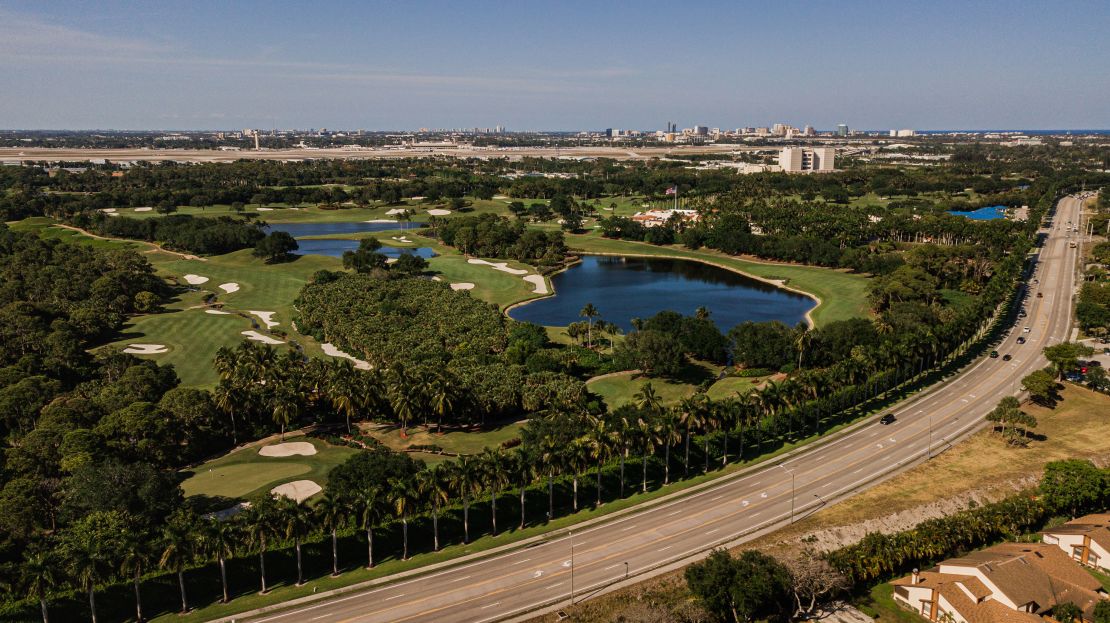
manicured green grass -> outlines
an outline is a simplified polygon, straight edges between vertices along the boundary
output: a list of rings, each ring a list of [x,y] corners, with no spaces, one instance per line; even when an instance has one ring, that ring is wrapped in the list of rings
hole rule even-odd
[[[635,396],[647,383],[651,383],[655,391],[665,405],[673,405],[692,395],[700,384],[713,379],[720,373],[720,367],[702,362],[692,362],[687,364],[677,379],[653,378],[626,372],[595,378],[587,382],[587,388],[592,392],[602,396],[608,406],[612,409],[635,401]]]
[[[707,392],[708,397],[714,400],[719,400],[727,398],[734,398],[738,392],[741,394],[749,390],[758,382],[763,378],[753,378],[737,377],[733,376],[722,379],[714,383]]]
[[[817,325],[844,319],[869,316],[868,277],[839,270],[800,265],[768,263],[738,258],[714,251],[705,249],[694,251],[677,245],[659,246],[639,242],[607,239],[594,232],[588,234],[568,235],[567,242],[571,248],[589,253],[602,253],[667,257],[701,260],[764,279],[785,280],[787,286],[809,293],[819,298],[822,302],[809,313]]]
[[[525,422],[520,421],[484,430],[458,430],[446,429],[444,433],[436,433],[434,425],[430,425],[427,429],[422,426],[408,428],[408,438],[402,438],[400,428],[395,426],[375,426],[367,427],[365,432],[395,451],[402,451],[409,447],[418,445],[422,446],[435,445],[450,453],[474,455],[487,448],[494,448],[511,439],[518,438]]]
[[[893,598],[893,586],[889,583],[883,583],[872,587],[867,596],[855,604],[861,611],[882,623],[920,623],[921,617],[896,603]]]
[[[173,364],[184,386],[210,387],[218,381],[213,365],[213,360],[217,350],[222,346],[235,347],[244,337],[240,333],[251,328],[250,321],[238,315],[211,315],[200,309],[189,309],[136,317],[128,321],[123,330],[123,337],[111,344],[121,348],[133,343],[166,345],[169,350],[165,354],[144,355],[140,357],[153,360],[161,364]]]
[[[21,231],[34,232],[44,239],[55,239],[70,243],[81,244],[107,250],[130,250],[145,251],[149,246],[141,243],[110,240],[104,240],[85,235],[76,231],[56,226],[56,221],[47,217],[32,217],[8,224],[13,231]]]
[[[333,446],[317,439],[299,437],[286,440],[307,441],[317,448],[317,454],[310,456],[268,457],[259,455],[259,447],[250,447],[241,449],[183,472],[187,477],[181,485],[186,496],[200,495],[244,499],[284,483],[299,480],[311,480],[322,486],[326,483],[329,471],[360,451],[352,448]]]

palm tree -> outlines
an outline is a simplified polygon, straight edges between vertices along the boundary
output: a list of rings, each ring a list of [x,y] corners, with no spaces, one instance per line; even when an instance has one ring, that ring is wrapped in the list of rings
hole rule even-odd
[[[355,502],[358,513],[359,527],[366,532],[368,550],[367,565],[368,570],[374,566],[373,545],[373,530],[380,522],[384,514],[384,498],[376,487],[359,493]]]
[[[560,471],[564,457],[563,455],[564,447],[557,439],[551,436],[546,436],[541,439],[540,446],[540,459],[543,466],[543,470],[547,480],[549,499],[548,521],[554,520],[553,509],[553,479]]]
[[[275,510],[276,502],[271,493],[267,496],[253,503],[244,518],[245,532],[248,544],[252,549],[257,548],[259,559],[261,585],[260,594],[265,594],[267,591],[265,557],[267,550],[269,537],[275,534]]]
[[[228,520],[222,521],[215,519],[209,519],[207,524],[202,527],[200,536],[203,550],[216,556],[220,572],[223,595],[222,603],[230,602],[226,569],[226,559],[235,554],[235,546],[240,542],[239,523]]]
[[[662,402],[651,382],[646,382],[634,396],[637,406],[641,409],[647,411],[649,415],[653,416],[659,413],[662,409]]]
[[[454,466],[449,473],[449,480],[453,489],[459,493],[463,503],[464,544],[469,542],[469,513],[471,494],[475,493],[479,485],[479,467],[473,458],[466,456],[461,456],[454,462]]]
[[[182,605],[182,613],[189,611],[184,576],[184,569],[191,563],[195,556],[196,532],[195,518],[185,514],[178,514],[171,518],[164,528],[162,535],[162,550],[159,562],[159,567],[173,571],[177,574]]]
[[[96,623],[98,619],[95,600],[95,585],[97,580],[103,573],[107,565],[101,545],[92,534],[81,534],[80,542],[66,548],[67,563],[70,574],[87,592],[90,608],[91,622]]]
[[[49,623],[47,598],[51,590],[57,585],[60,578],[58,571],[58,562],[53,554],[46,550],[36,548],[27,550],[19,567],[19,574],[23,593],[29,597],[39,600],[43,623]],[[138,621],[142,623],[141,607]]]
[[[420,497],[429,502],[432,510],[434,551],[439,551],[439,543],[438,520],[440,505],[447,502],[450,490],[446,471],[442,465],[437,465],[417,473],[416,484]]]
[[[214,392],[215,405],[222,412],[228,415],[230,421],[233,440],[233,445],[237,446],[237,432],[235,415],[235,411],[240,408],[245,398],[239,388],[228,379],[221,379]]]
[[[141,594],[140,589],[141,577],[152,556],[148,535],[135,531],[124,536],[124,540],[122,546],[120,564],[120,571],[124,576],[131,575],[135,599],[136,613],[136,621],[142,623],[145,619],[143,614]]]
[[[647,489],[647,465],[648,459],[653,453],[658,439],[653,422],[650,418],[639,418],[636,425],[638,430],[637,439],[642,455],[642,493],[646,493]]]
[[[572,440],[567,450],[567,458],[573,474],[573,509],[576,513],[578,509],[578,485],[580,474],[584,470],[589,457],[590,450],[588,438],[580,437]]]
[[[701,409],[701,393],[696,395],[682,400],[679,409],[679,423],[684,427],[684,444],[685,448],[684,467],[685,477],[689,477],[690,459],[689,461],[691,431],[699,422],[699,412]]]
[[[272,416],[274,423],[280,426],[281,431],[280,438],[283,443],[286,428],[299,417],[300,409],[300,405],[293,390],[285,387],[278,387],[271,401]]]
[[[286,497],[282,497],[278,499],[276,518],[278,527],[287,539],[292,538],[294,542],[297,565],[297,580],[296,585],[300,586],[304,584],[302,553],[302,541],[306,533],[309,522],[309,512],[306,506],[302,503]]]
[[[489,487],[490,491],[492,536],[498,535],[496,503],[500,490],[509,484],[509,468],[508,457],[502,449],[499,447],[494,449],[486,448],[479,456],[481,470],[485,478],[485,482]]]
[[[510,456],[510,462],[511,470],[518,479],[520,495],[520,520],[519,529],[523,530],[526,522],[526,501],[525,497],[528,486],[532,481],[535,475],[535,470],[531,458],[528,454],[522,447],[517,447]]]
[[[600,506],[602,502],[601,495],[601,481],[603,464],[611,457],[613,448],[613,434],[605,420],[601,419],[595,419],[593,428],[587,433],[590,453],[596,462],[596,499],[595,506]]]
[[[403,538],[403,553],[402,560],[408,560],[408,522],[409,514],[414,511],[419,497],[412,478],[395,478],[390,480],[390,497],[393,503],[394,510],[402,522]]]
[[[665,449],[665,464],[664,485],[669,484],[670,450],[672,446],[682,440],[682,435],[679,429],[679,416],[672,410],[663,413],[657,420],[657,430],[660,441]]]
[[[337,536],[338,529],[347,523],[349,506],[347,500],[338,496],[333,491],[328,491],[316,504],[313,511],[319,525],[329,532],[331,537],[333,565],[332,577],[339,576],[338,559]]]
[[[407,428],[410,421],[416,414],[418,406],[414,392],[415,380],[407,373],[402,365],[398,364],[393,368],[389,388],[389,397],[392,409],[400,421],[402,437],[407,436]]]
[[[431,403],[431,408],[437,417],[437,433],[442,432],[442,418],[455,408],[457,390],[453,376],[445,372],[440,372],[435,376],[431,385],[430,399]]]
[[[359,388],[357,373],[349,360],[339,360],[332,364],[328,378],[327,393],[332,405],[337,411],[345,415],[347,434],[351,434],[351,418],[357,411]]]
[[[600,315],[598,309],[591,303],[587,303],[580,312],[580,316],[588,319],[588,348],[592,348],[592,333],[593,319]]]

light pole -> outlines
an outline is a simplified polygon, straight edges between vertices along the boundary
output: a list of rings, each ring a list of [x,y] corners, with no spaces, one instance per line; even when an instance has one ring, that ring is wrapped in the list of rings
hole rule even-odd
[[[572,531],[568,530],[568,536],[570,540],[570,603],[573,607],[575,600],[574,573],[574,550],[573,535]]]
[[[790,522],[792,525],[794,522],[795,498],[795,472],[785,467],[785,465],[780,463],[778,466],[791,475],[791,499]]]
[[[624,562],[625,570],[625,579],[627,580],[629,576],[629,564],[628,562]]]

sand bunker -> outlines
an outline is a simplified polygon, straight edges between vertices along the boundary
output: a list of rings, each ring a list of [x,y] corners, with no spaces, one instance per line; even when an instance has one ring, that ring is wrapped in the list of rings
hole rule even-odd
[[[114,212],[110,212],[106,214],[111,217],[117,217],[122,216],[118,213]]]
[[[451,283],[450,285],[451,289],[456,291],[465,290],[470,290],[475,287],[475,283],[465,282],[458,283]]]
[[[432,282],[433,281],[439,282],[442,281],[442,278],[438,276],[435,276],[431,277]]]
[[[447,209],[431,209],[427,210],[428,215],[437,216],[444,216],[448,215],[452,213],[452,211]]]
[[[257,208],[257,211],[261,212],[264,211],[273,211],[273,208],[265,207],[261,207]]]
[[[388,215],[396,215],[401,214],[407,212],[407,209],[403,208],[394,208],[389,210],[385,213]]]
[[[153,208],[151,207],[138,207],[134,208],[135,213],[136,212],[149,212],[153,210]]]
[[[271,493],[293,499],[298,502],[301,502],[321,491],[322,487],[318,484],[310,480],[299,480],[277,486],[271,489]]]
[[[118,210],[115,208],[103,208],[99,211],[106,213],[114,213]]]
[[[404,243],[412,244],[414,242],[406,237],[408,236],[402,236],[398,237],[394,236],[396,237],[391,237],[392,240]]]
[[[193,274],[187,274],[183,277],[187,283],[191,285],[200,285],[205,283],[209,281],[209,278]]]
[[[398,258],[387,258],[386,260],[386,264],[392,264],[397,262],[398,260]]]
[[[397,221],[396,220],[388,219],[373,219],[365,221],[367,223],[397,223]]]
[[[228,283],[220,284],[218,287],[226,293],[232,293],[238,291],[240,288],[239,284],[234,282],[230,282]]]
[[[279,325],[279,323],[271,319],[276,312],[268,311],[261,311],[249,310],[249,313],[255,315],[266,325],[267,329],[271,329]]]
[[[297,455],[304,456],[310,456],[315,455],[317,451],[314,445],[308,442],[286,442],[272,445],[263,446],[258,453],[260,456],[273,457],[285,457]]]
[[[509,268],[507,262],[494,263],[479,259],[469,259],[467,263],[477,265],[487,265],[497,270],[516,275],[524,275],[528,273],[529,270]]]
[[[251,330],[241,332],[241,334],[247,337],[248,339],[266,344],[273,345],[283,344],[284,342]]]
[[[224,311],[217,309],[205,309],[205,313],[216,315],[230,315],[230,312]]]
[[[535,286],[533,292],[537,294],[546,294],[550,293],[543,275],[528,275],[523,277],[523,280]]]
[[[145,355],[160,354],[168,352],[168,348],[164,345],[158,344],[139,344],[130,344],[122,350],[123,352],[128,354]]]
[[[353,362],[355,368],[363,370],[369,370],[373,367],[368,362],[354,357],[338,348],[330,343],[324,343],[320,345],[325,354],[334,357],[347,359]]]

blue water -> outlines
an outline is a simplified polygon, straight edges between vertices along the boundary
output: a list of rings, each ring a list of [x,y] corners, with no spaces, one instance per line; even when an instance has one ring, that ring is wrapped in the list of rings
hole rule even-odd
[[[346,250],[355,251],[359,245],[359,240],[325,239],[299,239],[296,254],[303,255],[313,254],[340,257]],[[395,258],[404,253],[410,253],[427,259],[435,256],[433,249],[425,247],[399,247],[383,246],[377,251],[387,256]],[[389,241],[382,241],[384,244]]]
[[[647,318],[667,309],[691,316],[700,305],[706,307],[719,328],[725,331],[742,322],[778,320],[792,326],[804,320],[805,313],[816,305],[812,299],[726,270],[697,262],[679,260],[586,256],[582,262],[551,278],[556,295],[513,308],[508,314],[514,319],[550,326],[562,326],[581,320],[580,311],[589,302],[599,310],[603,319],[617,324],[626,332],[632,330],[632,318]]]
[[[967,217],[973,220],[993,220],[1005,218],[1005,212],[1006,206],[998,205],[994,206],[983,207],[973,211],[948,211],[948,214]]]
[[[424,224],[412,222],[394,222],[369,223],[363,222],[332,222],[322,223],[316,222],[268,224],[267,231],[284,231],[295,237],[336,234],[346,234],[364,232],[375,232],[391,230],[404,230],[420,228]]]

